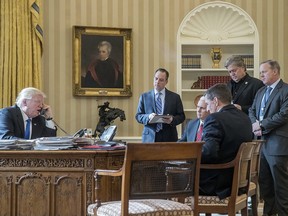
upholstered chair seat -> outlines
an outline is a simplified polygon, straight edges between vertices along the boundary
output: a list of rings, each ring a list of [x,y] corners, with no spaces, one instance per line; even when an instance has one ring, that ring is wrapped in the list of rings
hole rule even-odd
[[[193,214],[191,207],[185,204],[169,200],[153,199],[144,199],[140,200],[129,200],[129,216],[188,216],[192,216]],[[121,201],[116,201],[112,202],[103,203],[97,210],[97,216],[121,216]],[[88,215],[94,215],[93,210],[96,204],[91,204],[88,208]]]
[[[95,203],[88,206],[87,211],[88,215],[101,216],[189,216],[198,215],[197,205],[198,201],[200,165],[202,146],[205,142],[180,143],[182,142],[170,142],[168,143],[127,143],[123,167],[118,170],[95,170],[94,179],[95,177]],[[121,200],[108,202],[101,202],[101,176],[122,177]],[[195,199],[195,205],[184,203],[185,198],[192,197]]]

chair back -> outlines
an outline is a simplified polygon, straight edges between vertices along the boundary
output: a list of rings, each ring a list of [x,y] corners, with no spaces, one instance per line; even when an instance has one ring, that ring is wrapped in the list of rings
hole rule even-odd
[[[227,163],[219,164],[201,164],[201,169],[227,169],[234,168],[231,192],[230,196],[222,200],[217,197],[213,196],[200,196],[199,200],[199,206],[195,205],[194,213],[197,215],[199,212],[208,214],[209,213],[228,213],[228,215],[235,215],[237,211],[241,210],[242,215],[248,215],[247,202],[248,192],[249,188],[251,171],[252,159],[253,154],[256,143],[254,142],[243,142],[240,146],[236,156],[233,160]]]
[[[203,142],[183,143],[170,142],[168,143],[129,143],[128,142],[123,167],[122,187],[121,196],[121,215],[128,215],[128,207],[130,199],[140,199],[147,198],[151,199],[155,198],[160,199],[165,199],[175,197],[194,196],[198,201],[200,163],[201,159],[201,154]],[[179,167],[179,166],[183,167],[181,172],[175,172],[171,175],[168,175],[169,171],[173,170],[173,167]]]
[[[248,197],[249,183],[250,185],[252,163],[253,153],[256,146],[256,142],[244,142],[246,143],[242,143],[239,149],[236,157],[234,160],[235,163],[234,170],[233,178],[231,195],[230,200],[232,205],[235,205],[237,196],[239,194],[246,194]]]
[[[255,183],[258,183],[258,179],[260,163],[260,151],[262,146],[265,141],[263,140],[254,140],[254,143],[255,141],[257,145],[255,147],[253,154],[251,169],[251,181]]]

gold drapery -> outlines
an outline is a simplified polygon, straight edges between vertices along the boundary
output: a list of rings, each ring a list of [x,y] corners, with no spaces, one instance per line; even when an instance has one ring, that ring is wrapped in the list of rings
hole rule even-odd
[[[42,0],[1,0],[0,3],[0,96],[0,108],[12,105],[15,103],[16,96],[23,88],[31,86],[38,88],[41,88],[41,67],[42,45],[42,14],[39,13],[42,4]]]

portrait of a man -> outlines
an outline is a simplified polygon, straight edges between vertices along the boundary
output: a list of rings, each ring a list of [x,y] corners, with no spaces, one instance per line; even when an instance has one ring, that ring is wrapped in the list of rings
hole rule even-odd
[[[120,28],[94,27],[80,26],[73,26],[73,74],[74,72],[73,81],[73,92],[74,96],[103,96],[128,97],[132,96],[131,73],[132,75],[132,29]]]
[[[84,88],[123,88],[124,84],[123,83],[123,51],[123,42],[122,37],[118,37],[114,36],[106,37],[98,36],[96,41],[95,36],[87,35],[82,35],[82,75],[81,79],[82,81],[81,86]]]

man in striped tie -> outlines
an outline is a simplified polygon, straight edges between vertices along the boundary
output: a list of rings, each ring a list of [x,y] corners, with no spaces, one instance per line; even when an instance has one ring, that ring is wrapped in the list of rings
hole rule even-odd
[[[180,124],[185,120],[185,116],[181,99],[179,95],[165,88],[166,84],[168,83],[169,73],[165,68],[160,68],[155,71],[154,77],[154,89],[144,93],[140,97],[137,112],[135,118],[139,123],[144,125],[142,136],[142,142],[174,142],[178,140],[178,135],[177,131],[176,126]],[[157,115],[165,115],[169,117],[162,118],[160,123],[152,123],[151,120]]]

